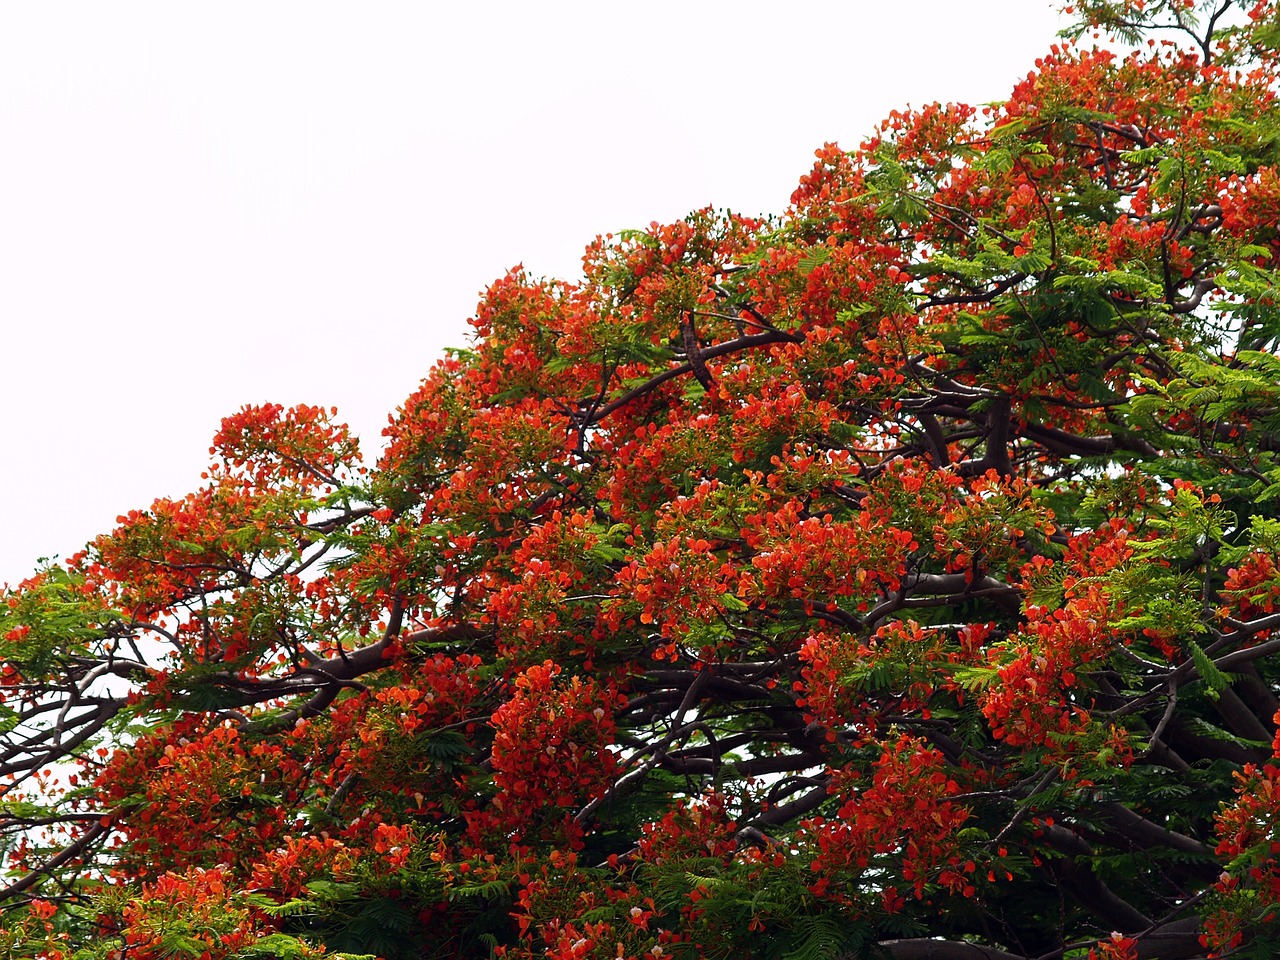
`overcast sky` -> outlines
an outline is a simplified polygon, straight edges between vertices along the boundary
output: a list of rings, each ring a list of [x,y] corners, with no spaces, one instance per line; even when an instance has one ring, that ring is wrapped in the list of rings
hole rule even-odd
[[[368,3],[276,2],[166,3],[10,3],[0,6],[0,405],[6,425],[0,483],[0,582],[21,580],[41,555],[69,555],[125,511],[195,488],[220,418],[248,402],[335,404],[375,456],[387,418],[446,346],[461,344],[480,290],[517,262],[536,274],[574,278],[584,245],[598,233],[675,218],[706,203],[750,213],[781,212],[817,146],[832,139],[852,149],[889,110],[936,100],[978,103],[1002,99],[1054,40],[1061,23],[1050,0],[719,2]]]

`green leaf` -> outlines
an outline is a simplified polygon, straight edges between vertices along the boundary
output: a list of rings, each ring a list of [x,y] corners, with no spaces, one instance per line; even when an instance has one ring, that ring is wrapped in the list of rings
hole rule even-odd
[[[1207,693],[1211,699],[1217,700],[1220,696],[1222,691],[1230,685],[1230,680],[1195,641],[1186,638],[1185,642],[1191,654],[1192,660],[1200,677],[1205,681]]]

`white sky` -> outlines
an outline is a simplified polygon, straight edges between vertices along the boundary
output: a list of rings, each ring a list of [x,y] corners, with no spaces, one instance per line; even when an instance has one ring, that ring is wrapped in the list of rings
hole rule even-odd
[[[446,346],[460,344],[480,290],[518,262],[536,274],[577,277],[583,246],[598,233],[673,219],[708,203],[749,213],[779,212],[824,140],[854,147],[889,110],[936,100],[980,103],[1003,98],[1053,42],[1060,23],[1050,0],[870,0],[483,3],[167,2],[33,2],[0,4],[0,410],[6,425],[0,475],[0,583],[22,579],[41,555],[69,555],[125,511],[196,487],[220,418],[251,402],[336,404],[375,458],[383,424]]]

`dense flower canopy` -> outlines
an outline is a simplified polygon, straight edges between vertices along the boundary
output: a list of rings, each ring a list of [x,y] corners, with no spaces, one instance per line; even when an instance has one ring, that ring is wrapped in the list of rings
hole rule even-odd
[[[10,872],[0,885],[0,957],[312,957],[319,956],[569,958],[1177,958],[1280,950],[1280,304],[1280,16],[1272,2],[1088,0],[1074,12],[1111,45],[1057,44],[1001,104],[979,109],[950,103],[895,113],[854,152],[825,145],[780,217],[757,219],[711,209],[592,242],[577,283],[507,273],[483,295],[470,345],[439,362],[391,419],[380,460],[364,466],[356,441],[325,407],[248,406],[222,422],[202,486],[121,517],[117,528],[0,596],[0,839]]]

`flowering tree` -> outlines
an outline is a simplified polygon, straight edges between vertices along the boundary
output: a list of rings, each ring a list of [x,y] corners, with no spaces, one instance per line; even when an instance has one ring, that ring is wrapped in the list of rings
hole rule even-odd
[[[854,153],[824,146],[778,220],[706,211],[593,242],[577,284],[505,275],[479,303],[472,346],[440,362],[391,420],[380,460],[363,467],[355,440],[323,408],[248,407],[223,421],[200,489],[129,514],[70,561],[48,564],[0,602],[0,830],[9,872],[0,887],[0,956],[161,958],[282,956],[664,958],[881,956],[901,960],[1272,955],[1280,948],[1280,303],[1280,21],[1273,3],[1089,0],[1077,15],[1138,48],[1130,54],[1056,46],[999,107],[936,106],[894,114]]]

